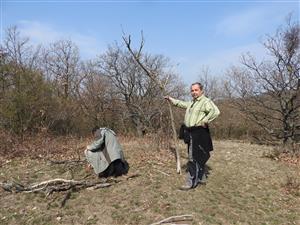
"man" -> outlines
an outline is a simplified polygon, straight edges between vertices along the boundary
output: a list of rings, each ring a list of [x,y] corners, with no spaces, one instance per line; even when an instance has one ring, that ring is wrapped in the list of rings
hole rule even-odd
[[[117,140],[115,132],[108,128],[102,128],[96,127],[92,130],[95,140],[92,144],[88,145],[85,151],[85,155],[88,161],[93,168],[95,173],[100,177],[116,176],[120,176],[127,173],[129,168],[128,164],[125,159],[121,146]]]
[[[212,151],[213,147],[208,125],[211,122],[220,114],[220,112],[216,105],[209,99],[205,96],[203,92],[203,88],[202,84],[197,82],[191,85],[191,95],[193,99],[192,101],[183,101],[172,98],[170,96],[166,96],[165,99],[169,100],[172,104],[178,107],[182,108],[186,108],[186,111],[184,121],[185,128],[184,131],[184,140],[188,147],[188,158],[187,169],[186,184],[179,189],[183,190],[188,190],[196,187],[200,183],[205,183],[206,176],[205,173],[205,165],[208,160],[210,156],[210,151]]]

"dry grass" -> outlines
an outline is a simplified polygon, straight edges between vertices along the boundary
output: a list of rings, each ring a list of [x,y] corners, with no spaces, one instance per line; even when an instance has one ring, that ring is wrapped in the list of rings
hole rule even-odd
[[[141,176],[127,180],[123,180],[110,187],[91,191],[85,190],[73,193],[64,208],[59,208],[65,193],[56,193],[46,198],[43,194],[23,193],[10,193],[0,190],[0,224],[101,224],[105,225],[116,224],[150,224],[171,216],[187,214],[193,214],[194,220],[189,224],[300,224],[300,195],[298,190],[300,173],[299,164],[293,165],[263,157],[264,153],[270,151],[269,147],[229,141],[215,141],[215,149],[207,165],[211,168],[207,184],[187,192],[179,191],[178,187],[184,182],[184,175],[177,175],[174,155],[167,150],[157,151],[154,147],[155,141],[147,139],[130,139],[120,138],[121,142],[124,148],[125,154],[130,165],[130,173],[137,173]],[[37,158],[26,157],[21,158],[5,159],[1,165],[0,182],[7,180],[14,180],[26,183],[32,183],[54,178],[68,178],[81,179],[87,175],[83,165],[74,166],[50,165],[43,157]],[[48,150],[42,151],[49,156],[57,157],[66,155],[70,158],[78,159],[78,151],[76,147],[81,142],[87,143],[87,140],[73,140],[69,142],[65,140],[51,140],[57,148],[64,148],[68,150],[55,154],[51,152],[51,144],[48,143]],[[185,146],[181,145],[182,162],[185,162],[186,158]],[[89,178],[96,179],[93,173]]]

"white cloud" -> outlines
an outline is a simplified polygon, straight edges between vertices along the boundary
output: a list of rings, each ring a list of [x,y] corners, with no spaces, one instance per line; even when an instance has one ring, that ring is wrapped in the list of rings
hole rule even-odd
[[[23,20],[18,22],[18,28],[23,36],[29,37],[32,42],[36,43],[47,44],[54,41],[61,39],[63,35],[59,32],[53,29],[50,25],[44,24],[34,21],[27,21]]]
[[[268,7],[260,7],[248,9],[234,14],[230,14],[229,16],[223,18],[216,26],[215,31],[216,35],[231,37],[236,36],[244,36],[258,32],[266,30],[266,28],[274,26],[274,24],[278,24],[282,23],[284,19],[290,11],[290,8],[281,7],[276,5],[271,6],[269,4]]]
[[[205,65],[209,66],[211,70],[218,74],[223,72],[228,68],[233,65],[241,64],[240,63],[242,53],[243,54],[249,53],[248,52],[259,60],[261,60],[267,56],[265,48],[259,43],[252,43],[254,44],[250,44],[243,46],[239,46],[229,49],[224,50],[208,56],[203,59],[196,64],[196,68],[199,70],[200,65]]]
[[[216,25],[216,34],[219,35],[233,36],[242,35],[248,34],[253,32],[259,27],[257,26],[262,26],[263,21],[266,17],[266,12],[263,11],[265,10],[259,9],[252,9],[252,10],[240,12],[236,14],[231,15],[225,18]]]
[[[95,36],[71,32],[61,31],[56,29],[52,26],[48,24],[42,23],[35,21],[21,21],[17,24],[22,36],[29,37],[31,41],[35,44],[41,44],[46,45],[62,39],[69,39],[73,41],[78,47],[80,51],[83,58],[92,58],[99,54],[104,50],[106,46],[94,37]]]

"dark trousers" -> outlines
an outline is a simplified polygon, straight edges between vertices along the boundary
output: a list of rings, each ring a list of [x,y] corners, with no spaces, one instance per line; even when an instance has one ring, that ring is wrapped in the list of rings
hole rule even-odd
[[[205,165],[208,160],[210,157],[210,153],[213,149],[212,142],[208,128],[200,127],[196,127],[194,128],[190,128],[189,133],[190,139],[188,145],[188,149],[189,161],[187,165],[187,184],[191,186],[192,187],[196,187],[202,180],[205,176]]]
[[[120,176],[126,174],[127,174],[128,170],[129,170],[129,166],[127,162],[125,161],[120,160],[122,159],[118,159],[112,162],[111,163],[106,170],[99,174],[99,177],[106,177],[104,178],[111,176]]]
[[[191,187],[195,187],[199,184],[197,183],[204,182],[206,178],[206,176],[205,165],[209,158],[210,158],[210,154],[208,151],[207,154],[203,155],[201,162],[195,161],[197,160],[189,161],[188,160],[187,167],[187,182]]]

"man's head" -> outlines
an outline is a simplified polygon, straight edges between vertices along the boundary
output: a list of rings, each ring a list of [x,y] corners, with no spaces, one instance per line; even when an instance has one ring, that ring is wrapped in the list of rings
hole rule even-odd
[[[193,98],[194,99],[195,99],[202,95],[203,93],[203,85],[201,83],[197,82],[195,84],[194,82],[191,86],[191,95]]]

